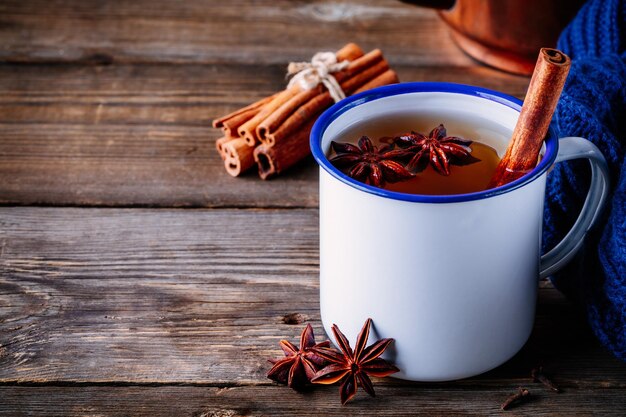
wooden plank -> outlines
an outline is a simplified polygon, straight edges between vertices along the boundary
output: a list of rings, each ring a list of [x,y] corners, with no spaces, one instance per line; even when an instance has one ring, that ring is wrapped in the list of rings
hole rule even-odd
[[[156,387],[112,387],[108,386],[86,387],[38,387],[0,386],[0,396],[3,400],[0,406],[0,416],[18,417],[35,415],[41,417],[104,416],[168,416],[218,417],[288,415],[305,416],[346,416],[361,415],[394,416],[443,415],[447,416],[470,415],[492,416],[511,415],[547,416],[560,415],[569,416],[584,415],[623,416],[626,400],[623,390],[607,389],[572,389],[559,394],[550,393],[533,384],[529,386],[532,398],[528,403],[523,404],[504,413],[499,408],[499,404],[518,387],[504,383],[499,387],[470,389],[438,384],[417,384],[405,386],[375,385],[377,396],[372,399],[360,391],[354,401],[345,406],[340,405],[337,387],[317,387],[311,392],[299,394],[281,386],[261,387],[240,386],[228,387],[160,386]]]
[[[0,384],[39,383],[166,384],[202,384],[212,386],[267,385],[268,358],[280,355],[277,342],[283,338],[295,340],[304,324],[286,324],[284,316],[297,312],[314,325],[317,335],[322,335],[318,309],[318,244],[317,209],[271,210],[183,210],[39,208],[0,207]],[[450,385],[471,391],[480,387],[499,387],[528,383],[530,368],[541,362],[555,374],[556,381],[568,389],[626,388],[626,366],[600,348],[574,309],[551,287],[542,285],[534,334],[524,349],[513,359],[494,371]]]
[[[0,128],[3,138],[0,142],[2,157],[0,163],[0,202],[7,204],[91,205],[99,206],[242,207],[274,207],[317,206],[317,172],[311,159],[279,179],[265,182],[253,173],[241,178],[234,178],[226,174],[222,161],[215,151],[213,133],[206,127],[130,126],[110,126],[30,124],[25,125],[3,124]]]
[[[283,66],[209,65],[123,65],[101,66],[61,65],[0,65],[0,203],[9,204],[91,205],[100,206],[223,207],[315,207],[317,203],[317,169],[311,158],[281,177],[268,182],[260,181],[253,171],[243,178],[233,179],[226,174],[213,145],[219,133],[209,126],[212,119],[270,94],[284,86]],[[398,66],[402,81],[447,81],[478,85],[503,91],[518,96],[523,96],[529,79],[507,75],[485,67],[441,68],[436,71],[425,67]]]
[[[0,3],[0,59],[9,62],[153,62],[202,63],[230,62],[249,63],[277,63],[282,65],[289,60],[310,58],[317,51],[332,50],[348,42],[356,42],[367,48],[381,48],[395,62],[407,64],[465,66],[472,61],[454,46],[444,25],[433,10],[410,6],[394,0],[372,0],[355,2],[313,1],[297,1],[284,0],[268,2],[245,0],[223,2],[216,0],[187,0],[183,4],[166,0],[114,1],[101,2],[92,0],[53,1],[45,0],[31,1],[7,0]]]

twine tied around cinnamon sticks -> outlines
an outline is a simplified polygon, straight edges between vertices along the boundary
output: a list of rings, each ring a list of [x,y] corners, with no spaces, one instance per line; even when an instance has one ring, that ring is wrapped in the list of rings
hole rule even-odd
[[[332,52],[320,52],[315,54],[310,62],[292,62],[288,65],[287,76],[291,78],[287,87],[288,89],[297,84],[304,90],[310,90],[322,83],[327,89],[334,101],[337,102],[347,97],[332,73],[341,71],[348,67],[350,61],[346,60],[337,63],[337,56]]]
[[[295,74],[286,89],[233,112],[213,121],[213,127],[222,129],[223,137],[216,140],[216,147],[223,161],[226,172],[233,176],[239,176],[257,164],[260,178],[265,179],[282,172],[295,165],[310,154],[309,137],[312,126],[320,114],[343,96],[347,96],[377,87],[398,82],[397,74],[392,70],[379,49],[365,53],[357,44],[349,43],[335,53],[316,53],[311,62],[292,64],[290,72]],[[340,88],[328,87],[329,83],[335,84]]]

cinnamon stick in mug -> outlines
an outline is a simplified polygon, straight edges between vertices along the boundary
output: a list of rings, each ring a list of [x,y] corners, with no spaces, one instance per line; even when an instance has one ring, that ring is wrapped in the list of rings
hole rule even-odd
[[[571,62],[569,57],[559,50],[547,48],[542,48],[540,52],[520,114],[507,149],[496,170],[490,182],[489,188],[497,187],[518,179],[536,166],[541,148],[569,71]]]

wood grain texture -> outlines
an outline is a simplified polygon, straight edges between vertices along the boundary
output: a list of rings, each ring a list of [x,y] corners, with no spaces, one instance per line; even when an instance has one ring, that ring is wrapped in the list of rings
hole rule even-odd
[[[315,207],[317,203],[317,167],[310,158],[284,175],[268,182],[259,181],[254,172],[236,180],[226,174],[221,160],[213,148],[219,132],[210,127],[211,120],[281,89],[284,84],[283,66],[209,65],[125,65],[99,66],[64,65],[0,65],[0,204],[21,204],[116,206],[205,207]],[[402,81],[447,81],[478,85],[523,96],[528,80],[481,67],[431,69],[422,67],[397,66]]]
[[[90,387],[36,387],[0,386],[0,397],[4,402],[0,416],[13,417],[32,416],[49,417],[98,416],[140,416],[162,417],[180,416],[203,417],[276,416],[294,415],[299,416],[452,416],[562,416],[585,415],[623,416],[625,401],[622,390],[602,389],[573,389],[560,394],[552,394],[530,384],[531,398],[529,402],[505,412],[499,410],[499,405],[517,386],[504,384],[500,387],[487,389],[479,387],[472,389],[439,384],[375,385],[377,397],[370,398],[360,391],[352,402],[345,406],[340,406],[337,386],[316,387],[311,393],[299,394],[281,386],[195,387],[191,386],[121,387],[102,386]]]
[[[35,1],[5,0],[0,5],[0,59],[9,62],[109,62],[245,63],[257,65],[263,63],[283,64],[294,59],[308,59],[319,50],[335,50],[338,45],[355,42],[366,49],[381,48],[389,60],[402,64],[468,66],[472,60],[457,51],[445,28],[433,10],[410,6],[395,0],[375,1],[294,1],[290,0],[270,1],[239,0],[233,1],[190,0],[183,2],[173,2],[165,0],[115,1],[97,2],[78,0]]]
[[[283,88],[286,62],[309,59],[316,51],[333,50],[352,40],[368,50],[380,47],[402,81],[446,81],[477,85],[523,97],[529,80],[481,67],[458,50],[434,11],[407,5],[395,0],[337,1],[172,1],[4,0],[0,6],[0,202],[15,207],[0,207],[0,416],[89,416],[390,415],[501,415],[499,404],[521,384],[531,389],[533,400],[507,415],[622,415],[626,407],[626,366],[603,350],[588,330],[580,313],[546,282],[541,283],[535,328],[529,341],[516,357],[489,373],[465,380],[438,384],[419,384],[387,379],[375,381],[378,397],[371,399],[360,393],[354,403],[341,408],[336,387],[322,387],[302,395],[267,380],[268,358],[281,355],[277,342],[284,338],[295,341],[306,321],[323,337],[319,314],[318,261],[317,167],[311,159],[284,176],[262,183],[254,174],[235,179],[226,174],[213,145],[220,133],[210,127],[211,120]],[[565,392],[555,395],[530,382],[530,369],[541,362]],[[53,208],[26,205],[85,206]]]
[[[266,385],[267,358],[279,355],[278,341],[282,338],[296,339],[303,325],[285,324],[284,316],[298,312],[314,325],[317,335],[322,334],[319,318],[317,209],[265,210],[186,210],[31,208],[0,208],[0,383],[99,383],[202,384],[210,386]],[[626,365],[612,358],[598,346],[574,310],[553,288],[541,288],[536,326],[530,341],[516,358],[488,374],[451,384],[471,390],[481,386],[500,387],[528,382],[530,369],[539,362],[556,375],[556,381],[567,389],[626,389]]]

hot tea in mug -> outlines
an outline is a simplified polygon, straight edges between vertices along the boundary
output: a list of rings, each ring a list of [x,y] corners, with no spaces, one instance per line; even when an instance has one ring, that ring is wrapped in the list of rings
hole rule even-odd
[[[496,148],[500,148],[507,142],[510,132],[486,118],[464,118],[454,114],[441,114],[413,113],[407,111],[401,114],[382,117],[374,117],[351,126],[339,134],[331,146],[328,156],[332,164],[353,178],[392,191],[415,194],[431,195],[462,194],[482,191],[488,188],[489,183],[500,160]],[[380,169],[381,183],[374,184],[369,175],[375,169]],[[400,164],[410,172],[399,175],[389,167],[400,169],[395,163]],[[342,144],[350,144],[359,149],[347,148]],[[367,166],[372,163],[381,163],[379,167]],[[371,144],[371,150],[360,149]]]

